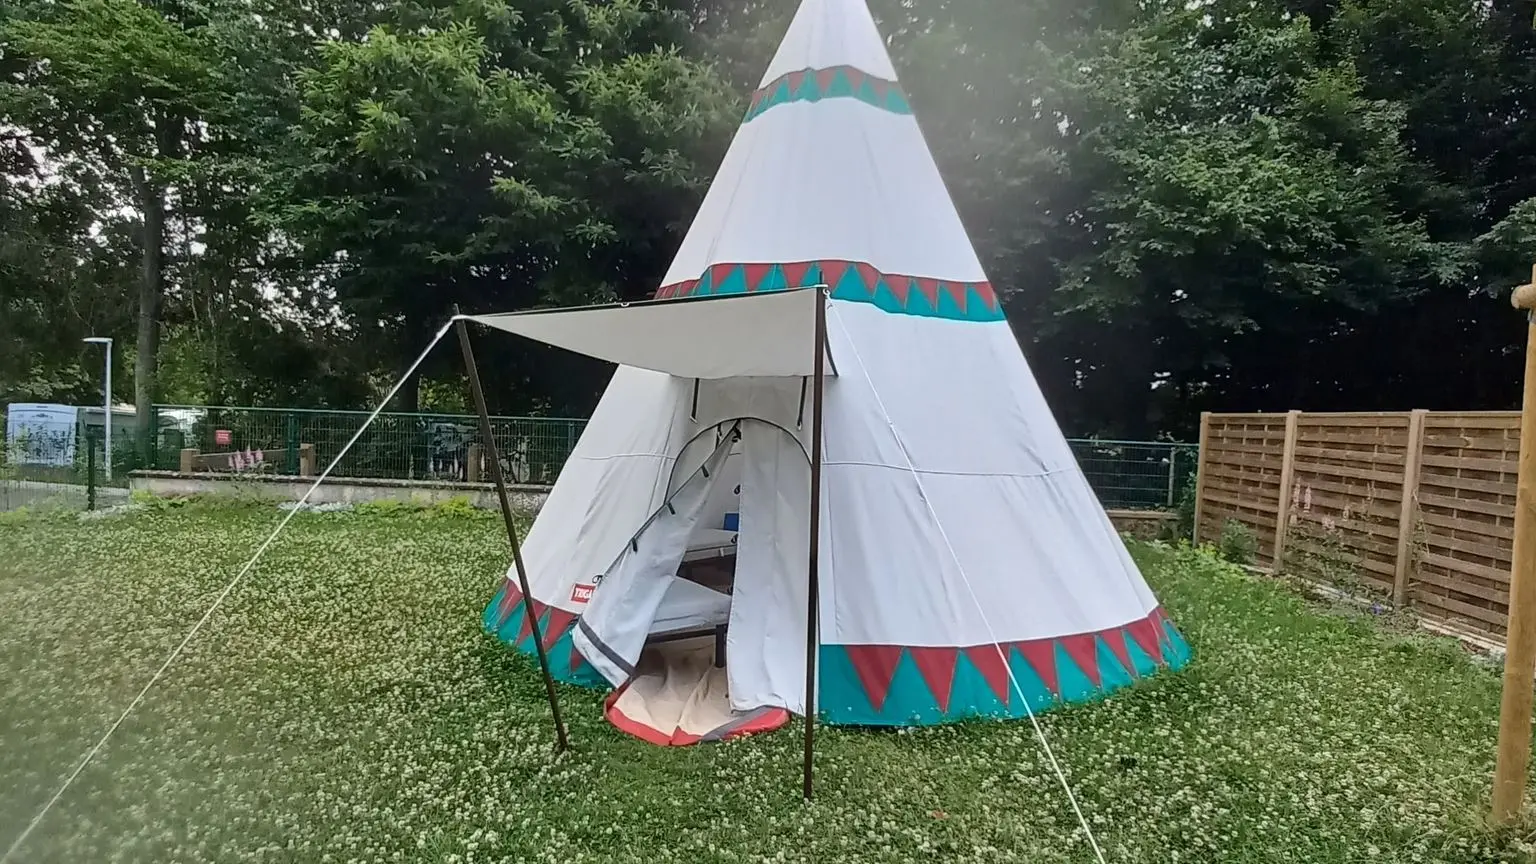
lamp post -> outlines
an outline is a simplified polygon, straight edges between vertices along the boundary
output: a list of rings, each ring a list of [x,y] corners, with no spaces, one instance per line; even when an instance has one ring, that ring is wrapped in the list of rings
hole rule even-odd
[[[101,344],[105,346],[104,381],[104,454],[105,480],[112,480],[112,352],[113,339],[109,337],[86,337],[83,342],[93,344]]]

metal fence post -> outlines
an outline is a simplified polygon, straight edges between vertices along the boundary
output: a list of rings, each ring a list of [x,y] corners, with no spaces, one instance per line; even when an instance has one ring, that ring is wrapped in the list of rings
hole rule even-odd
[[[96,507],[96,471],[95,442],[93,437],[89,433],[86,437],[87,499],[87,509],[94,511]],[[111,454],[106,454],[109,459]],[[108,416],[108,422],[112,419]]]
[[[141,442],[139,447],[140,461],[137,467],[158,468],[158,453],[159,413],[157,405],[151,405],[149,411],[149,431],[146,440]],[[108,452],[105,456],[109,461],[112,455]],[[107,422],[111,422],[110,416]]]
[[[1170,509],[1175,505],[1176,485],[1176,469],[1178,449],[1177,445],[1170,445],[1168,463],[1169,463],[1166,504]]]
[[[289,410],[286,414],[285,447],[285,459],[284,472],[290,476],[299,474],[299,428],[297,414]]]

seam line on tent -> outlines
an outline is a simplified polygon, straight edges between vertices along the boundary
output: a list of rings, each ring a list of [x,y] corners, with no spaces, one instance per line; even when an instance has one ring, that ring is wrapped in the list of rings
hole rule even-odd
[[[568,461],[602,462],[627,458],[648,458],[668,461],[671,457],[666,454],[659,453],[633,452],[627,453],[613,454],[599,457],[587,456],[570,456]]]
[[[892,435],[908,464],[908,468],[918,487],[919,493],[973,602],[993,644],[997,650],[1009,679],[1023,704],[1045,755],[1059,782],[1099,864],[1107,864],[1104,854],[1083,813],[1064,771],[1057,760],[1037,716],[1016,677],[1002,645],[985,612],[985,608],[978,598],[953,545],[922,483],[921,476],[912,462],[904,442],[881,398],[854,342],[834,307],[831,311],[873,394]]]
[[[59,788],[0,857],[0,864],[9,860],[118,729],[143,700],[150,689],[161,679],[172,664],[238,585],[307,501],[398,392],[460,316],[455,316],[445,323],[422,352],[299,500],[245,564],[215,598],[213,602],[115,721],[88,752]]]
[[[1079,471],[1076,467],[1066,467],[1035,473],[937,470],[933,469],[916,469],[909,466],[891,465],[855,460],[845,460],[833,461],[823,460],[823,466],[860,467],[892,470],[929,476],[994,477],[1002,477],[1028,480],[1045,478]]]

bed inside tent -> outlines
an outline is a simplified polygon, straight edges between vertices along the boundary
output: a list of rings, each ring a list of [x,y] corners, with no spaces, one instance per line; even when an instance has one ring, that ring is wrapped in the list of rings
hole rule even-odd
[[[737,297],[652,301],[621,306],[469,317],[502,330],[620,364],[618,375],[646,379],[654,396],[636,416],[662,417],[665,428],[653,449],[664,464],[646,510],[613,520],[592,519],[614,469],[606,464],[592,469],[606,476],[570,485],[590,489],[589,500],[572,504],[580,516],[562,521],[609,524],[595,544],[590,530],[569,544],[608,550],[588,576],[572,567],[575,578],[532,572],[535,596],[568,597],[578,611],[570,630],[571,649],[614,688],[604,704],[608,720],[631,735],[656,744],[685,745],[778,728],[790,719],[786,694],[803,678],[808,589],[812,411],[817,324],[824,289],[814,288]]]

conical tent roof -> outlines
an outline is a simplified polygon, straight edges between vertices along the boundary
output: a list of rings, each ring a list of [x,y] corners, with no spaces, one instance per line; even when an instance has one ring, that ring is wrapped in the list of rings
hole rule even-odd
[[[750,104],[749,110],[663,283],[660,297],[738,292],[827,283],[838,299],[871,301],[888,310],[971,320],[1000,320],[1003,316],[891,65],[882,40],[862,0],[810,0],[800,8]]]
[[[668,299],[828,286],[827,347],[837,373],[825,386],[816,709],[829,722],[892,725],[1020,715],[1060,701],[1086,700],[1189,658],[1189,648],[1162,611],[1077,464],[1031,373],[956,212],[864,0],[803,0],[657,296]],[[728,653],[731,709],[804,711],[809,423],[802,379],[748,371],[753,377],[687,378],[621,365],[525,543],[534,608],[548,621],[555,675],[574,682],[621,684],[633,658],[612,646],[636,635],[615,623],[631,612],[610,603],[594,616],[594,593],[614,597],[622,561],[652,553],[648,566],[665,571],[652,525],[668,523],[680,485],[701,463],[698,441],[723,423],[743,423],[737,485],[740,526]],[[516,585],[510,579],[485,612],[486,627],[530,650]],[[655,603],[633,607],[643,629],[657,613]],[[729,339],[699,340],[700,351],[730,351]],[[708,511],[710,492],[698,492],[690,512]],[[701,364],[713,368],[757,368],[745,361]],[[729,301],[747,317],[755,300]],[[685,330],[665,338],[688,345]]]

